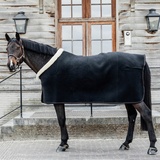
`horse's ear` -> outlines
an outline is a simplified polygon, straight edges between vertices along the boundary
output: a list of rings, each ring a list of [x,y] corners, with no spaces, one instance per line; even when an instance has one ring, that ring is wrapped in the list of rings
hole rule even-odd
[[[6,32],[5,37],[8,42],[10,41],[10,38],[8,34]]]
[[[16,38],[19,42],[20,41],[20,37],[19,33],[16,32]]]

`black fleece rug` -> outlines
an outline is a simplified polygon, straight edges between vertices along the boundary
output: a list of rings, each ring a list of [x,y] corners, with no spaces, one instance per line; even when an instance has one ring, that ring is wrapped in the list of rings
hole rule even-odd
[[[40,76],[41,81],[42,85],[42,102],[47,103],[110,103],[133,103],[142,101],[144,96],[143,72],[145,64],[145,56],[141,55],[131,54],[118,52],[104,53],[94,56],[87,57],[79,56],[74,55],[70,53],[64,51],[62,54],[54,64]]]

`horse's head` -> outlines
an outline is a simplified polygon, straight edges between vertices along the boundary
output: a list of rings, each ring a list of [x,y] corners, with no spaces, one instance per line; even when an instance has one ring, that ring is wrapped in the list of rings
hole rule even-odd
[[[23,62],[24,54],[24,49],[22,43],[22,39],[21,41],[20,36],[17,32],[16,34],[16,38],[10,38],[8,34],[6,33],[5,35],[6,39],[8,42],[7,49],[8,57],[8,61],[7,65],[10,71],[12,72],[16,71],[16,70],[21,63]]]

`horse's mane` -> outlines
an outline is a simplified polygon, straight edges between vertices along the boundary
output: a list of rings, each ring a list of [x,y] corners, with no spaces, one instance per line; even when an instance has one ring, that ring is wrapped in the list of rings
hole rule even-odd
[[[54,55],[57,51],[57,49],[48,45],[47,45],[33,41],[32,40],[22,39],[22,43],[25,49],[39,53],[43,54]]]

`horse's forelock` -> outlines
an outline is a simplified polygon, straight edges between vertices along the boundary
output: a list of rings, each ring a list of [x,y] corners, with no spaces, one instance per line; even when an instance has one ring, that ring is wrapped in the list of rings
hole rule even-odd
[[[20,45],[21,45],[20,42],[21,41],[19,41],[15,38],[11,38],[8,42],[8,44],[12,42],[14,42]]]

